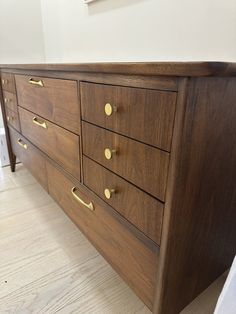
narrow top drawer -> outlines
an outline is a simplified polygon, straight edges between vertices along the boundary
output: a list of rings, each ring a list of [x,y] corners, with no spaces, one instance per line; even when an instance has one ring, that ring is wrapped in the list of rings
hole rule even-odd
[[[1,79],[2,89],[10,92],[15,93],[15,86],[14,75],[10,73],[1,73]]]
[[[32,76],[20,75],[15,75],[18,98],[18,104],[22,107],[27,109],[77,134],[80,134],[80,110],[78,102],[77,85],[76,81],[68,80],[56,79]]]
[[[170,151],[176,103],[176,92],[170,92],[147,89],[113,86],[83,82],[80,84],[81,96],[82,119],[95,124],[143,142],[160,148],[167,151]]]

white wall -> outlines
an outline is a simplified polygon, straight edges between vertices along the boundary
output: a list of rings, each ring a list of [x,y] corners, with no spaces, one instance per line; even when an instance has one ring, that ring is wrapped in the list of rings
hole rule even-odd
[[[0,64],[7,63],[36,63],[45,61],[44,43],[42,22],[41,9],[41,0],[0,0]],[[3,126],[1,109],[0,111],[0,128]]]
[[[46,61],[51,62],[83,62],[106,61],[119,61],[192,60],[215,60],[236,61],[236,0],[200,0],[196,1],[178,0],[98,0],[86,6],[82,0],[42,0],[42,13],[45,41]]]
[[[41,0],[0,0],[0,63],[26,63],[41,62],[45,61],[44,44],[41,10]]]
[[[178,0],[98,0],[88,5],[84,4],[82,0],[0,0],[0,63],[37,63],[46,61],[51,62],[75,62],[118,61],[203,60],[236,61],[236,0],[200,0],[196,1]]]

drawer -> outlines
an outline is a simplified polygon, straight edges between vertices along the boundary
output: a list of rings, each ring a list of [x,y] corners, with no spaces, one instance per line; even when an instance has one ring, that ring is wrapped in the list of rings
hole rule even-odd
[[[15,93],[15,84],[14,75],[10,73],[1,73],[1,77],[2,89],[10,92]]]
[[[12,148],[14,153],[32,174],[45,189],[48,190],[47,182],[46,163],[45,159],[39,151],[27,140],[20,134],[18,132],[11,128],[9,128]]]
[[[17,112],[18,112],[17,105],[17,100],[16,95],[12,93],[7,91],[3,91],[4,103],[4,105],[8,107],[9,109],[14,111]]]
[[[7,120],[8,125],[10,125],[20,132],[20,127],[19,116],[17,112],[11,110],[7,107],[5,107],[6,118]]]
[[[34,144],[63,167],[66,171],[70,172],[73,176],[80,180],[80,169],[79,146],[79,136],[76,135],[46,120],[41,117],[34,114],[22,108],[19,108],[20,119],[21,123],[22,134]]]
[[[119,221],[106,209],[96,202],[94,198],[77,184],[77,185],[66,177],[57,169],[52,165],[47,163],[49,190],[50,195],[55,199],[73,221],[77,224],[80,229],[114,268],[127,282],[147,305],[152,308],[154,293],[154,284],[156,277],[158,251],[152,249],[147,246],[141,241],[123,224]],[[72,195],[72,190],[74,186],[74,192],[75,196]],[[82,200],[86,205],[80,204]],[[90,209],[93,205],[93,211]]]
[[[117,134],[92,125],[83,121],[82,125],[83,139],[83,154],[84,154],[134,184],[163,201],[165,198],[165,193],[169,160],[169,153],[165,152],[153,147],[138,142]],[[106,159],[104,152],[108,152]]]
[[[78,101],[77,85],[76,81],[57,79],[38,77],[34,77],[22,75],[16,75],[16,84],[19,106],[27,109],[45,118],[50,121],[55,123],[77,134],[80,134],[80,109]]]
[[[170,151],[176,103],[176,92],[170,92],[147,89],[123,87],[89,83],[84,82],[80,84],[81,88],[81,97],[82,119],[129,137],[160,148],[167,151]]]
[[[163,210],[164,206],[163,204],[126,181],[85,156],[83,157],[84,179],[84,184],[104,200],[128,220],[143,232],[154,241],[159,244],[160,244]]]

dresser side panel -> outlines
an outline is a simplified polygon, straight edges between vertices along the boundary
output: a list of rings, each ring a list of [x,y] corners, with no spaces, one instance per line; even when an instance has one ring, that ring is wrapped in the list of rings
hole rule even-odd
[[[229,267],[235,254],[236,242],[236,156],[236,78],[192,78],[189,82],[186,107],[182,113],[182,124],[176,131],[172,145],[175,150],[171,162],[164,218],[164,224],[160,255],[160,264],[154,313],[169,314],[177,314],[191,301]]]

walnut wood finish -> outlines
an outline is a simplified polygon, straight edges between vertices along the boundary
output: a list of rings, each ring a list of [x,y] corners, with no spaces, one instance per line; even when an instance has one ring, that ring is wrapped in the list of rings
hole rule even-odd
[[[109,131],[100,128],[88,123],[84,122],[82,123],[83,145],[83,154],[84,154],[119,175],[161,200],[164,201],[165,197],[166,184],[169,160],[169,154],[160,150],[125,137]],[[112,159],[108,160],[105,158],[104,151],[107,147],[112,150],[116,150],[116,153]]]
[[[84,81],[94,83],[110,85],[115,85],[140,88],[155,89],[163,91],[178,91],[178,78],[169,76],[170,77],[156,76],[148,76],[128,74],[127,75],[107,73],[78,72],[72,71],[68,72],[44,70],[30,70],[24,69],[23,71],[18,69],[14,69],[14,74],[26,75],[30,77],[45,77],[55,79],[69,80],[81,82]],[[9,69],[5,69],[4,71],[10,73],[13,71]]]
[[[5,112],[7,123],[18,131],[20,132],[21,130],[20,125],[19,116],[17,112],[10,110],[6,105],[5,110]]]
[[[123,74],[127,74],[149,76],[165,76],[188,77],[211,76],[236,76],[236,63],[224,62],[123,62],[125,63],[114,62],[116,63],[108,62],[106,63],[89,63],[65,64],[61,63],[55,64],[4,64],[0,65],[1,69],[20,69],[25,71],[28,70],[39,70],[71,72],[102,73]]]
[[[95,84],[82,82],[80,85],[81,99],[82,119],[129,137],[160,148],[169,152],[171,143],[174,119],[176,99],[176,93],[172,92],[164,92],[155,90],[132,88],[99,84]],[[106,115],[104,108],[108,102],[113,110],[110,116]]]
[[[186,104],[183,120],[176,128],[176,134],[173,144],[174,154],[171,159],[167,197],[166,201],[161,253],[161,269],[158,283],[155,312],[169,314],[178,313],[189,302],[229,267],[235,254],[236,242],[236,163],[236,108],[235,104],[236,96],[236,78],[198,78],[190,80],[185,98]]]
[[[9,92],[14,93],[16,92],[15,88],[15,84],[14,75],[11,73],[6,73],[2,72],[1,75],[1,81],[2,89]]]
[[[0,84],[0,102],[3,119],[3,123],[5,131],[6,141],[8,150],[10,165],[11,171],[14,172],[15,170],[16,157],[13,152],[10,137],[9,130],[7,124],[6,114],[5,110],[3,93],[2,86],[2,84]],[[2,83],[2,80],[1,81]]]
[[[11,110],[17,113],[18,111],[17,105],[17,101],[16,94],[10,93],[12,92],[3,91],[3,97],[4,105],[10,109]]]
[[[162,203],[158,201],[114,174],[88,158],[84,156],[83,158],[84,174],[84,184],[120,213],[127,219],[141,230],[148,236],[157,243],[160,244],[163,210],[164,207]],[[111,198],[107,199],[103,193],[106,188],[115,190]]]
[[[77,134],[80,134],[80,110],[78,102],[77,85],[75,81],[54,79],[34,76],[15,75],[18,98],[18,102],[20,106],[33,112]],[[43,87],[36,85],[30,84],[29,81],[31,78],[35,81],[43,81]]]
[[[22,134],[34,144],[47,154],[53,159],[57,162],[75,177],[80,180],[80,171],[79,140],[78,136],[46,120],[41,117],[34,114],[22,108],[19,108],[20,119],[21,123]],[[46,129],[39,126],[32,122],[34,117],[36,117],[40,123],[45,122],[47,126]]]
[[[82,98],[83,111],[90,110],[85,119],[93,118],[89,123],[84,121],[81,136],[76,138],[76,145],[72,137],[76,135],[46,120],[50,128],[50,138],[47,143],[48,155],[38,151],[48,162],[49,180],[52,195],[117,271],[152,310],[156,314],[176,314],[229,267],[235,254],[236,240],[236,188],[236,161],[236,114],[235,110],[236,88],[236,64],[219,62],[180,63],[119,63],[40,65],[8,65],[0,66],[2,72],[7,73],[14,84],[14,74],[37,78],[50,78],[56,82],[66,80],[75,82],[76,86],[95,85],[96,93],[93,89]],[[162,122],[166,131],[159,130],[161,138],[167,138],[168,127],[157,115],[156,107],[151,102],[154,113],[143,132],[136,130],[134,135],[130,122],[124,120],[125,127],[114,120],[111,125],[102,121],[98,109],[105,93],[111,95],[102,83],[118,90],[140,90],[141,94],[175,95],[177,99],[175,106],[173,129],[168,152],[154,147],[148,128],[158,128]],[[153,241],[155,233],[152,223],[153,215],[133,216],[130,208],[140,209],[135,204],[140,198],[138,191],[143,195],[142,200],[151,199],[164,207],[161,224],[161,208],[157,207],[157,229],[161,226],[161,235],[157,241],[158,245]],[[102,191],[103,185],[110,182],[117,184],[125,184],[125,192],[130,194],[116,204],[113,197],[105,201]],[[45,136],[31,126],[32,115],[24,130],[34,143],[43,150],[42,143]],[[91,212],[83,206],[77,204],[68,191],[74,185],[78,186],[76,193],[86,201],[92,201],[95,206],[95,212]],[[74,154],[77,150],[76,170],[82,169],[81,184],[68,173],[71,162],[75,165]],[[132,119],[126,118],[142,129],[146,114],[145,109],[142,115],[132,111]],[[104,149],[108,146],[112,149],[119,149],[110,161],[104,158]],[[5,108],[0,86],[0,99],[3,112],[8,144],[9,140]],[[79,139],[83,145],[84,158],[79,161]],[[14,155],[9,144],[9,150],[12,170],[14,170]],[[42,96],[44,105],[51,93]],[[65,129],[70,124],[65,115]],[[31,109],[33,113],[20,109],[30,115],[37,114]],[[62,158],[60,165],[52,160],[59,162],[56,158]],[[102,94],[97,90],[97,86],[101,86]],[[81,103],[80,93],[76,102]],[[149,102],[141,101],[148,108]],[[161,203],[150,195],[160,198]],[[78,117],[78,128],[82,116]],[[67,103],[62,109],[67,111]],[[96,113],[92,111],[91,102]],[[137,135],[136,140],[130,138]],[[30,143],[30,138],[24,139]],[[127,206],[121,206],[123,201]]]
[[[91,211],[74,199],[71,193],[71,188],[76,185],[67,178],[57,169],[51,164],[47,162],[49,191],[50,195],[54,198],[69,216],[80,228],[83,232],[103,255],[126,280],[144,302],[152,309],[155,278],[158,259],[157,255],[143,244],[126,228],[115,219],[102,207],[98,205],[90,194],[82,192],[79,183],[76,186],[78,196],[83,199],[86,203],[93,202],[95,210]]]
[[[48,191],[47,175],[46,168],[46,161],[44,157],[40,154],[39,150],[34,147],[28,140],[15,130],[11,128],[9,128],[11,139],[12,146],[14,153],[19,159],[33,175],[44,188]],[[25,147],[20,146],[18,142],[20,140],[23,145],[25,144],[27,145],[27,149],[23,148]]]

